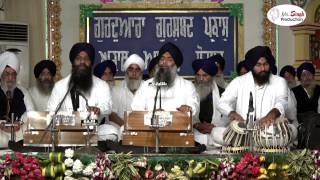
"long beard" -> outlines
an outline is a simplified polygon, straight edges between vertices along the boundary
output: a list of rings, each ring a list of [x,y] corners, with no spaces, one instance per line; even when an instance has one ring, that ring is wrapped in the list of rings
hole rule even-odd
[[[210,80],[206,82],[195,80],[195,87],[198,94],[199,94],[200,100],[201,101],[207,98],[208,95],[212,92],[213,88],[213,82],[214,81]]]
[[[1,89],[5,92],[9,91],[13,92],[13,91],[16,87],[16,81],[9,81],[7,82],[1,81]]]
[[[72,68],[72,72],[70,80],[70,84],[72,84],[78,88],[78,90],[79,90],[85,93],[89,93],[92,87],[93,83],[92,74],[92,68],[85,65],[79,65],[77,66],[73,66]]]
[[[177,66],[171,67],[173,68],[166,67],[162,67],[156,66],[155,72],[154,83],[163,82],[165,82],[167,85],[167,87],[172,87],[174,83],[177,73]]]
[[[46,95],[50,95],[52,90],[54,86],[54,81],[52,80],[46,80],[42,81],[38,79],[37,78],[36,85],[40,93]]]
[[[131,92],[135,92],[140,86],[141,84],[142,78],[140,75],[139,79],[129,79],[128,76],[125,76],[125,80],[128,88]]]
[[[215,75],[215,80],[217,85],[222,88],[225,88],[226,86],[226,84],[223,73],[222,75],[216,76]]]
[[[253,69],[252,72],[254,79],[256,82],[257,83],[260,85],[262,85],[269,82],[269,78],[270,78],[271,71],[263,71],[259,73],[256,73]]]
[[[315,86],[316,88],[316,82],[315,84],[314,80],[309,80],[307,81],[301,81],[301,85],[305,88],[308,93],[309,96],[312,97],[313,97]]]

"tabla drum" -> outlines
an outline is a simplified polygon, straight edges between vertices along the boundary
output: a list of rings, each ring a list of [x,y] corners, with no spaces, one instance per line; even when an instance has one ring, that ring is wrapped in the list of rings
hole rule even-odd
[[[245,123],[237,121],[231,121],[230,125],[229,126],[224,133],[223,138],[224,141],[227,146],[232,147],[248,147],[248,142],[249,144],[248,138],[248,134],[246,130],[246,126]]]
[[[263,126],[263,127],[258,124],[260,123],[255,123],[255,129],[257,129],[253,134],[254,136],[254,140],[256,148],[265,149],[266,151],[274,149],[274,150],[279,149],[286,148],[290,142],[292,137],[291,136],[290,127],[289,129],[288,123],[289,123],[287,119],[285,118],[279,118],[275,120],[275,122],[268,127]]]

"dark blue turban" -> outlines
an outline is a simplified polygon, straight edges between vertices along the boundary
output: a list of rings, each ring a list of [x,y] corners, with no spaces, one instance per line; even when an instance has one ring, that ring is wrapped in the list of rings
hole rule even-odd
[[[225,59],[220,55],[222,54],[217,54],[213,56],[209,58],[209,59],[214,61],[219,64],[222,71],[224,70],[225,66]]]
[[[147,69],[148,67],[148,72],[150,73],[152,71],[156,64],[158,64],[159,60],[159,56],[157,56],[153,58],[149,63]]]
[[[314,75],[315,73],[315,69],[313,64],[311,63],[305,62],[301,64],[297,69],[297,75],[299,80],[301,80],[301,75],[304,69],[305,70],[306,70],[310,72]]]
[[[94,74],[96,77],[101,78],[101,77],[104,73],[104,71],[105,71],[107,67],[109,67],[114,77],[116,73],[116,66],[114,62],[110,60],[105,60],[107,61],[104,61],[96,65],[94,69]]]
[[[39,62],[38,62],[34,68],[34,72],[35,78],[38,78],[42,71],[46,68],[49,70],[50,74],[54,77],[56,73],[56,66],[54,62],[50,60],[43,60]]]
[[[283,77],[284,77],[285,72],[287,72],[291,74],[295,77],[296,76],[296,72],[294,67],[290,65],[287,65],[283,67],[280,72],[280,76]]]
[[[243,61],[242,61],[238,63],[236,68],[238,76],[239,74],[240,76],[240,72],[242,68],[245,68],[248,72],[249,70],[245,61],[244,59]]]
[[[164,53],[169,52],[173,58],[177,67],[180,67],[182,65],[183,61],[183,55],[181,51],[177,46],[172,43],[169,42],[165,44],[160,48],[159,53],[159,57],[161,57]]]
[[[258,60],[262,57],[265,57],[267,61],[270,66],[271,69],[273,65],[274,67],[275,65],[275,60],[269,47],[267,46],[256,46],[248,51],[245,56],[246,62],[249,69],[249,70],[253,70],[253,67],[257,64]]]
[[[69,56],[69,60],[70,58],[71,63],[73,63],[76,57],[77,57],[79,53],[83,51],[87,53],[91,61],[92,66],[94,64],[95,56],[95,48],[90,44],[85,42],[82,42],[74,44],[70,51]]]
[[[217,67],[214,61],[213,61],[209,59],[201,59],[193,61],[192,66],[195,73],[196,73],[201,69],[205,72],[211,76],[215,76],[217,72]]]

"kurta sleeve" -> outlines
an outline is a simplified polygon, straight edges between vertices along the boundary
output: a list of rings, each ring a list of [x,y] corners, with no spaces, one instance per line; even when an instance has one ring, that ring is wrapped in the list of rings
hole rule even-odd
[[[146,80],[136,92],[132,101],[131,106],[132,110],[135,111],[142,111],[146,110],[147,104],[146,105],[147,99],[147,97],[145,93],[147,93],[148,84]]]
[[[282,78],[280,78],[278,82],[274,87],[275,89],[274,90],[276,94],[275,100],[275,104],[273,108],[274,108],[278,109],[281,114],[281,117],[285,117],[285,112],[288,107],[288,89],[286,81]]]
[[[107,83],[106,82],[102,82],[99,84],[98,91],[100,91],[97,95],[97,105],[93,104],[89,104],[89,106],[96,106],[100,108],[101,115],[106,115],[111,113],[112,107],[112,102],[110,89]]]
[[[65,93],[66,90],[63,90],[66,88],[61,89],[61,86],[59,89],[58,85],[59,86],[57,82],[56,84],[55,84],[50,97],[48,101],[47,107],[47,111],[55,111],[58,105],[62,98],[61,96],[61,92]]]
[[[217,108],[223,115],[228,116],[231,111],[235,111],[235,104],[237,103],[238,89],[240,87],[240,81],[239,77],[230,82],[230,83],[226,88],[220,99],[218,103],[218,107]]]
[[[186,105],[190,106],[192,109],[192,115],[194,116],[199,113],[200,106],[200,102],[198,94],[195,89],[194,85],[189,81],[188,80],[187,86],[188,90],[185,90],[181,89],[181,91],[185,91],[186,93],[185,98],[187,98],[187,100]]]

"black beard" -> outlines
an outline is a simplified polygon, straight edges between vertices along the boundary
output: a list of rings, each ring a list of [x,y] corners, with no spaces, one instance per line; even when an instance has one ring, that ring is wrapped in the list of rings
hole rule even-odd
[[[51,92],[54,86],[54,81],[52,80],[46,80],[42,81],[38,79],[37,78],[36,85],[40,93],[47,95],[51,94]]]
[[[156,69],[154,80],[155,83],[160,82],[165,82],[169,88],[170,87],[173,85],[176,75],[176,67],[172,68],[162,67],[160,67]]]
[[[81,65],[75,66],[73,64],[72,71],[72,72],[70,80],[70,84],[72,84],[79,90],[85,93],[88,93],[91,89],[93,84],[92,75],[92,68],[85,65]]]
[[[271,71],[263,71],[259,73],[256,73],[253,69],[252,72],[254,79],[257,84],[262,85],[269,82],[269,78],[271,73]]]

